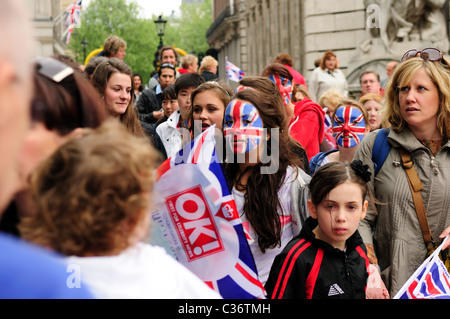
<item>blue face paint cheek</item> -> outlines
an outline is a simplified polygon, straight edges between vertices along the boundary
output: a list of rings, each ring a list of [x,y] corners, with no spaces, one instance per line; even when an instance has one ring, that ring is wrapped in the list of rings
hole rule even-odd
[[[261,117],[258,116],[254,123],[253,122],[252,127],[259,128],[263,128],[263,125]]]
[[[250,115],[248,114],[253,114],[255,112],[256,108],[255,106],[249,103],[245,103],[243,106],[242,113],[240,114]]]

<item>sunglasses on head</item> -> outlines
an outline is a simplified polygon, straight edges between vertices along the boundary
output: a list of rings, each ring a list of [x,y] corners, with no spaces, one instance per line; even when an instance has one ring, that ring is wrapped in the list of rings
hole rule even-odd
[[[401,63],[402,62],[415,57],[419,55],[423,60],[428,61],[439,61],[443,58],[443,54],[439,49],[435,48],[426,48],[420,51],[415,49],[410,50],[405,53],[401,59]]]
[[[34,60],[36,64],[36,69],[38,73],[47,78],[57,83],[59,83],[74,73],[73,69],[62,62],[53,58],[49,57],[39,57]]]
[[[174,66],[171,64],[167,63],[163,63],[160,67],[160,69],[165,68],[170,68],[174,70],[175,70],[175,66]]]

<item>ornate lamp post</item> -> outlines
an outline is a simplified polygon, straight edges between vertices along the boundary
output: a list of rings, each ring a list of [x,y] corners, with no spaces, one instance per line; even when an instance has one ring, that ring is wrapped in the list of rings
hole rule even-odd
[[[157,36],[158,34],[160,40],[159,45],[156,52],[155,53],[155,58],[153,64],[156,69],[159,61],[159,52],[162,47],[163,47],[163,43],[162,38],[164,35],[165,30],[165,26],[167,22],[167,20],[164,20],[161,15],[160,15],[157,20],[154,20],[157,30]]]
[[[84,56],[84,60],[83,61],[87,60],[86,59],[86,47],[89,42],[87,41],[85,37],[84,37],[82,42],[81,43],[83,47]]]

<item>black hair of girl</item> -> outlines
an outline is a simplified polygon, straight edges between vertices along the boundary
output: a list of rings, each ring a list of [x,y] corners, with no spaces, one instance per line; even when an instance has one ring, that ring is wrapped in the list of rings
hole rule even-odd
[[[171,84],[165,88],[162,93],[162,99],[165,100],[176,100],[177,98],[177,96],[175,90],[174,84]]]
[[[309,184],[310,196],[312,203],[316,206],[320,204],[328,195],[331,191],[339,185],[347,181],[353,182],[360,186],[362,194],[362,203],[368,195],[369,199],[369,203],[373,206],[377,203],[370,190],[367,183],[361,173],[352,168],[352,163],[342,162],[338,161],[328,163],[320,167],[313,175]]]
[[[284,110],[284,105],[280,95],[275,103],[273,98],[262,92],[265,90],[249,89],[244,89],[239,91],[233,96],[232,100],[237,99],[247,101],[256,107],[262,120],[265,129],[269,134],[272,128],[279,129],[278,141],[267,142],[267,154],[272,158],[266,165],[260,162],[254,165],[249,165],[243,173],[239,173],[239,164],[234,161],[225,165],[225,172],[230,184],[235,186],[239,190],[245,187],[244,205],[244,211],[247,218],[258,236],[258,244],[263,254],[266,249],[273,248],[281,244],[281,224],[279,219],[278,208],[282,209],[279,199],[277,195],[284,182],[288,166],[298,167],[302,167],[301,161],[293,152],[290,142],[290,137],[286,129],[280,129],[286,127],[286,118]],[[261,170],[262,166],[270,166],[273,160],[279,161],[277,173],[271,174],[261,174]],[[251,171],[249,177],[245,186],[240,185],[240,178],[246,171]],[[270,150],[272,144],[280,146],[278,152]],[[272,134],[270,139],[275,138]],[[272,156],[279,156],[276,159]]]

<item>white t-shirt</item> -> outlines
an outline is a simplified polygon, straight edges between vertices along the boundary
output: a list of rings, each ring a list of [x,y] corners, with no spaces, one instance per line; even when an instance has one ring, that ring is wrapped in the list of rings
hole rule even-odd
[[[79,270],[82,283],[87,285],[95,296],[102,299],[112,298],[117,299],[125,299],[129,298],[138,299],[144,298],[153,299],[220,299],[221,296],[180,263],[166,253],[163,248],[139,242],[136,246],[128,248],[119,255],[111,256],[80,257],[72,256],[65,259],[70,266],[72,271]]]
[[[271,249],[266,249],[264,254],[260,249],[258,244],[257,235],[243,212],[244,200],[244,193],[238,191],[233,187],[232,193],[235,200],[236,206],[242,221],[244,227],[251,239],[248,242],[254,258],[260,280],[264,286],[266,282],[273,262],[276,257],[293,237],[294,235],[292,223],[291,209],[291,186],[296,177],[296,174],[292,167],[288,167],[284,183],[278,192],[280,203],[283,208],[283,211],[278,210],[282,227],[281,240],[281,245]]]

